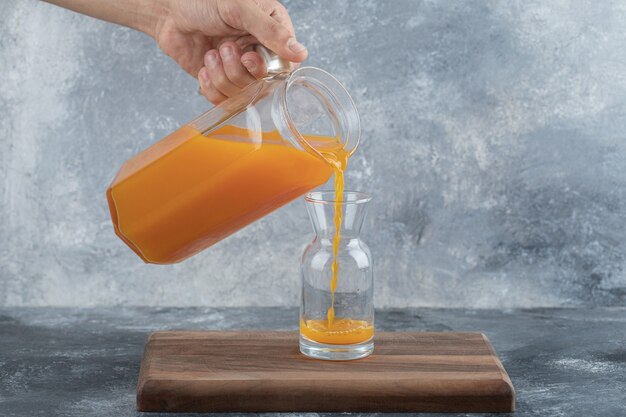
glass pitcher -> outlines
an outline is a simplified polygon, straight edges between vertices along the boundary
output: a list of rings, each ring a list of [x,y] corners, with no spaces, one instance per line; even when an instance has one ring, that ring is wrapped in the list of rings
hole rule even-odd
[[[335,78],[321,69],[304,67],[292,71],[290,64],[264,48],[260,47],[256,49],[264,57],[268,70],[268,76],[253,83],[236,96],[226,100],[137,155],[123,165],[107,191],[107,199],[116,234],[147,263],[166,264],[179,262],[216,243],[249,224],[327,181],[333,170],[324,155],[340,147],[353,154],[360,140],[360,124],[356,108],[349,94]]]

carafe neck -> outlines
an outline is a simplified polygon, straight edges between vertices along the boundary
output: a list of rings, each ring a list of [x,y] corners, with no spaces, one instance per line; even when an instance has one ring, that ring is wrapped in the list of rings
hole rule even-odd
[[[360,122],[357,109],[350,96],[342,85],[330,74],[320,69],[311,67],[302,67],[290,73],[283,73],[273,76],[277,78],[285,77],[273,94],[271,112],[272,120],[282,137],[297,148],[321,156],[324,150],[328,145],[328,139],[335,139],[337,144],[351,155],[356,149],[360,140]]]
[[[306,205],[312,225],[316,235],[320,238],[326,240],[332,240],[337,233],[336,225],[337,215],[341,214],[341,226],[339,230],[342,240],[359,239],[361,231],[367,212],[370,198],[367,194],[355,192],[344,192],[342,201],[338,204],[335,199],[335,195],[334,191],[321,191],[309,193],[305,198]]]

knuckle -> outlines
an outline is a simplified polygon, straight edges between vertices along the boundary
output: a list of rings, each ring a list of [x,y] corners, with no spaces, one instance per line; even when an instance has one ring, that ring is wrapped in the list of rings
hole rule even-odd
[[[274,9],[273,16],[278,19],[288,19],[289,15],[287,10],[280,2],[276,2],[274,6]]]
[[[210,88],[205,91],[204,96],[210,101],[214,103],[220,102],[223,99],[221,94],[216,91],[215,89],[211,88]]]
[[[273,19],[267,19],[263,24],[263,29],[269,33],[273,33],[277,35],[281,35],[282,29],[282,25],[275,20]]]
[[[224,87],[227,83],[227,78],[223,71],[224,70],[214,70],[210,72],[210,77],[213,85],[214,85],[219,88]]]
[[[232,83],[236,86],[241,87],[242,85],[245,81],[245,77],[238,73],[232,73],[229,78]]]
[[[286,7],[283,4],[279,2],[277,2],[277,7],[276,5],[277,10],[279,10],[282,15],[287,16],[288,16],[288,11]]]
[[[241,10],[242,4],[237,0],[232,0],[220,3],[219,14],[224,22],[230,25],[238,28],[242,26],[242,17]]]
[[[246,74],[242,65],[237,63],[238,64],[233,64],[229,69],[228,67],[227,74],[228,78],[232,81],[241,81],[245,79],[246,78]]]

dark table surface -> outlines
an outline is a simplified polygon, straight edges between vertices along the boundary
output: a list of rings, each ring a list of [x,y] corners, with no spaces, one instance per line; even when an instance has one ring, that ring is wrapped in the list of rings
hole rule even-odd
[[[103,308],[85,309],[63,308],[0,308],[0,416],[168,416],[172,414],[139,413],[135,411],[135,388],[144,344],[150,331],[166,329],[267,329],[296,330],[297,310],[285,308]],[[464,310],[428,309],[402,309],[377,311],[376,329],[391,331],[482,331],[489,337],[511,378],[517,392],[517,410],[513,416],[626,416],[626,308],[600,309]],[[200,414],[179,414],[193,417]]]

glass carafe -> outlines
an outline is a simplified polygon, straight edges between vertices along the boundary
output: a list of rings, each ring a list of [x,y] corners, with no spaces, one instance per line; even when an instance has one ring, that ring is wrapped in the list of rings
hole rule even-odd
[[[374,350],[374,340],[373,267],[371,254],[368,247],[360,238],[361,229],[370,199],[367,194],[356,192],[344,192],[342,200],[336,201],[335,191],[311,192],[305,196],[306,207],[316,235],[303,252],[301,266],[300,350],[304,354],[313,358],[331,360],[346,360],[362,358],[369,355]],[[340,237],[337,255],[336,289],[332,291],[333,247],[335,235],[339,232]],[[335,210],[340,210],[343,218],[339,231],[335,229]],[[329,314],[329,308],[333,308],[333,315]]]
[[[356,108],[348,93],[334,77],[319,68],[305,67],[292,71],[289,65],[261,47],[270,74],[245,88],[239,95],[226,100],[134,157],[123,165],[107,191],[107,198],[116,234],[146,262],[161,264],[176,263],[214,244],[254,221],[327,181],[333,172],[323,154],[339,147],[353,153],[359,141],[360,125]]]

